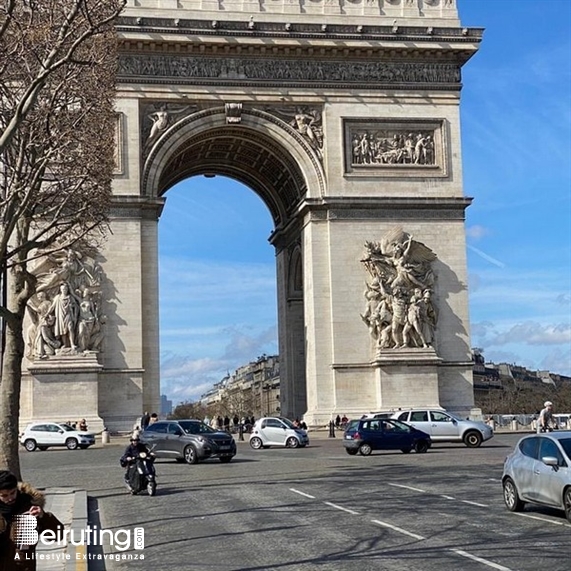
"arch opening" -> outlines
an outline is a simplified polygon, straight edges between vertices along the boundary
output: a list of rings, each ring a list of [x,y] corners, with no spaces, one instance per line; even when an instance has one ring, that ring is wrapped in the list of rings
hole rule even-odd
[[[266,242],[273,224],[265,203],[250,188],[224,177],[213,179],[196,177],[182,181],[167,191],[165,206],[158,226],[159,244],[160,337],[161,353],[160,358],[161,382],[164,390],[178,401],[196,401],[229,374],[264,355],[278,355],[277,337],[276,276],[273,248]]]

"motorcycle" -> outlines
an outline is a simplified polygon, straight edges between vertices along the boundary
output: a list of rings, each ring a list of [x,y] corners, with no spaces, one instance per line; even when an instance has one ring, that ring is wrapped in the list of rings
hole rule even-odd
[[[156,474],[154,466],[154,462],[155,458],[153,454],[142,451],[140,451],[136,457],[129,462],[129,467],[127,473],[126,480],[127,486],[131,494],[134,495],[146,490],[149,496],[155,496],[157,484],[156,481]]]

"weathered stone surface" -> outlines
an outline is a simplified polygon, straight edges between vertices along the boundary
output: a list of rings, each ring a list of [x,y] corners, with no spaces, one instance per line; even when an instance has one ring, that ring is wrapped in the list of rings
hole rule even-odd
[[[473,407],[470,353],[464,211],[471,201],[463,196],[459,120],[460,68],[478,49],[483,31],[461,27],[454,0],[131,0],[118,28],[121,37],[117,99],[118,146],[111,235],[102,254],[106,279],[107,317],[105,351],[99,354],[97,406],[92,396],[86,406],[112,428],[130,428],[137,414],[159,408],[159,360],[157,223],[168,188],[185,177],[206,173],[231,176],[251,187],[267,204],[276,226],[271,238],[277,259],[282,414],[304,417],[308,424],[324,424],[336,413],[354,415],[385,407],[438,404],[465,413]],[[378,240],[396,226],[435,254],[430,296],[439,317],[431,346],[380,350],[362,320],[365,271],[361,262],[364,243]],[[31,401],[34,384],[45,382],[31,366],[22,403]],[[75,383],[73,369],[62,363],[55,368],[62,383]],[[354,140],[363,136],[375,152],[354,151]],[[413,154],[410,141],[426,143],[426,153]],[[69,404],[64,391],[57,393],[62,413]],[[35,408],[24,404],[25,416],[35,414]],[[387,145],[396,135],[395,152]]]

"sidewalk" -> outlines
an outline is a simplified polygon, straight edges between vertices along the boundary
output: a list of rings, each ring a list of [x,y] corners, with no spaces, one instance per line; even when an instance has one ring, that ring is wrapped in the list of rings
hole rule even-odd
[[[87,497],[87,491],[61,487],[45,490],[46,498],[45,510],[53,513],[64,524],[66,529],[70,529],[74,531],[76,537],[80,538],[80,531],[86,527],[88,520]],[[37,571],[88,571],[87,560],[82,559],[87,547],[81,545],[75,546],[68,543],[67,547],[49,546],[38,546],[36,554],[37,560]]]

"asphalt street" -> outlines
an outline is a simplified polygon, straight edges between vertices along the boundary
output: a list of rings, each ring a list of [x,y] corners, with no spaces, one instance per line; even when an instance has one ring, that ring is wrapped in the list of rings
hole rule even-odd
[[[238,442],[238,454],[229,465],[215,460],[192,466],[164,460],[157,460],[158,493],[155,497],[129,495],[124,487],[119,460],[125,441],[113,440],[111,445],[76,451],[54,450],[21,454],[23,477],[40,488],[69,486],[88,490],[91,525],[108,530],[144,529],[144,550],[122,552],[107,542],[103,548],[93,548],[89,571],[209,571],[310,571],[361,571],[376,570],[405,571],[535,571],[540,568],[552,571],[569,571],[571,558],[571,529],[562,512],[528,505],[522,514],[509,513],[504,507],[500,480],[504,459],[521,435],[499,434],[476,450],[459,445],[435,445],[427,454],[378,452],[368,457],[346,455],[341,438],[313,437],[309,448],[293,450],[285,449],[251,450],[246,442]],[[121,560],[121,553],[142,555],[145,559]]]

